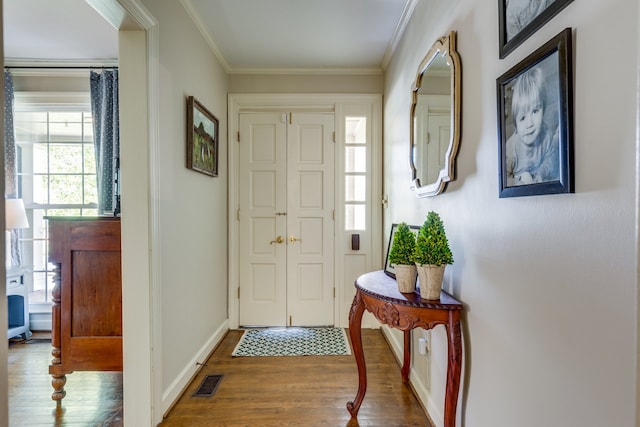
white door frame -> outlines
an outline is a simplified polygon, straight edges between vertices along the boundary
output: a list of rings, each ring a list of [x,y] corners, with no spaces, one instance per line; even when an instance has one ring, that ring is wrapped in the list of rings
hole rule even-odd
[[[279,111],[294,111],[335,112],[335,122],[336,142],[344,140],[343,128],[338,121],[344,119],[343,108],[353,105],[370,104],[373,112],[371,165],[373,175],[371,192],[372,198],[371,230],[377,238],[376,230],[381,230],[381,220],[382,214],[381,205],[376,202],[382,199],[382,102],[381,95],[361,94],[229,94],[228,99],[228,163],[229,173],[228,184],[229,210],[228,217],[229,221],[228,230],[229,275],[228,279],[229,293],[229,327],[236,330],[239,326],[239,301],[238,297],[239,281],[239,223],[237,219],[239,203],[239,148],[238,144],[239,116],[240,112]],[[337,297],[334,306],[335,326],[347,327],[350,304]],[[346,286],[353,287],[353,283],[344,283],[339,278],[342,272],[341,257],[336,256],[334,272],[335,295],[344,295]],[[382,259],[380,239],[374,238],[368,270],[380,269]],[[336,225],[341,214],[337,190],[335,197],[336,215]],[[340,151],[341,145],[336,143],[336,154]]]
[[[162,338],[159,312],[161,299],[159,249],[160,241],[158,184],[160,171],[158,158],[159,146],[159,35],[158,22],[139,0],[85,0],[119,31],[120,96],[121,117],[120,126],[122,156],[139,161],[121,165],[122,182],[137,183],[123,192],[122,239],[123,358],[124,368],[123,401],[124,425],[151,426],[159,423],[170,402],[163,400],[162,365]]]

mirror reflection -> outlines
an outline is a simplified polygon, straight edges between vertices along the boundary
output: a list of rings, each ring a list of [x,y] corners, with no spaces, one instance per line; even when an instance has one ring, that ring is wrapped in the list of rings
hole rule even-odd
[[[415,192],[421,197],[437,195],[443,191],[447,183],[455,178],[454,169],[459,140],[460,120],[460,62],[455,47],[455,31],[447,36],[437,40],[420,65],[413,88],[411,114],[411,163]]]

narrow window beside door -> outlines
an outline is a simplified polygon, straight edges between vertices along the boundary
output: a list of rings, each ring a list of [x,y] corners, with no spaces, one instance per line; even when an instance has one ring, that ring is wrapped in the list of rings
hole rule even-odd
[[[367,163],[367,152],[366,117],[345,117],[345,170],[345,230],[366,230],[366,185]]]

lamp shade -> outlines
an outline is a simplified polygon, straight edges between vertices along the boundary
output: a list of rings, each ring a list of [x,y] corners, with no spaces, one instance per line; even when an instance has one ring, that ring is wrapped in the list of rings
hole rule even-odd
[[[22,199],[5,199],[5,229],[9,230],[13,229],[24,228],[28,228],[29,225],[23,201]]]

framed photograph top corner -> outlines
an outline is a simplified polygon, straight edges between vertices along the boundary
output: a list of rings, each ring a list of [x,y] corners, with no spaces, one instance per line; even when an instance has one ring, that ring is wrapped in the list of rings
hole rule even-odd
[[[219,123],[217,118],[197,100],[192,96],[187,96],[187,121],[186,152],[187,168],[213,177],[218,177],[218,145]]]
[[[396,277],[395,273],[395,269],[393,265],[389,261],[389,256],[394,237],[399,223],[393,223],[391,227],[390,235],[389,237],[387,249],[387,255],[385,260],[384,273],[393,278]],[[413,225],[409,225],[410,230],[417,236],[419,232],[420,227]]]
[[[574,0],[498,0],[499,16],[499,58],[503,59],[511,52],[573,1]]]
[[[497,89],[499,160],[499,198],[574,192],[573,149],[573,93],[572,64],[572,28],[567,28],[499,77],[496,82]]]

